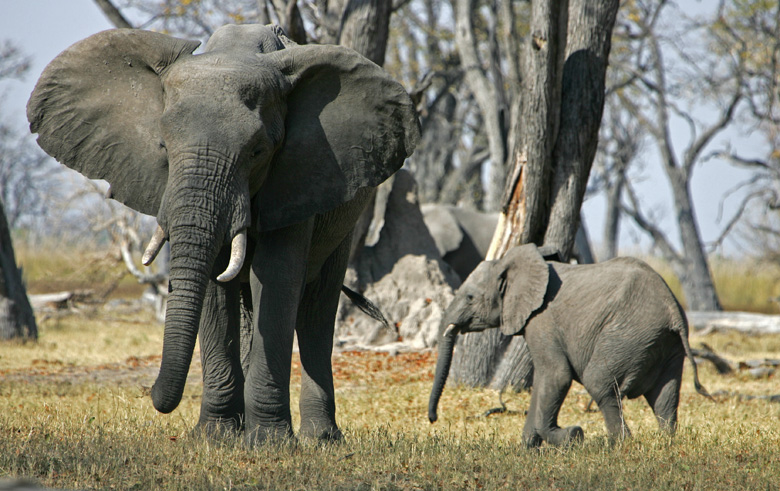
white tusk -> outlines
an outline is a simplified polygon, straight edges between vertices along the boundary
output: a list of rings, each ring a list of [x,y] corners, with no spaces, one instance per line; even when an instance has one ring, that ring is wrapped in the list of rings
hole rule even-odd
[[[240,272],[244,262],[247,242],[247,235],[246,230],[242,230],[233,238],[231,248],[231,254],[228,266],[224,272],[216,278],[221,282],[226,282],[235,278]]]
[[[456,325],[454,324],[449,324],[446,328],[443,334],[443,337],[448,337],[452,332],[452,331],[456,329]]]
[[[145,266],[149,266],[155,258],[166,241],[163,229],[158,225],[157,229],[151,239],[142,257],[142,262]]]

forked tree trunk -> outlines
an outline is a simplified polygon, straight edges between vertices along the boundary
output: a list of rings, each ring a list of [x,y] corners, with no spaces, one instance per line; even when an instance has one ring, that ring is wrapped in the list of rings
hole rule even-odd
[[[511,176],[505,189],[503,210],[487,259],[497,259],[515,245],[532,242],[557,247],[566,260],[571,252],[579,222],[580,209],[595,151],[603,107],[607,61],[611,45],[611,36],[619,1],[591,2],[584,0],[546,0],[532,3],[531,32],[528,41],[522,117],[521,132],[512,153]],[[527,347],[521,337],[506,338],[496,329],[461,336],[455,351],[451,372],[452,380],[469,385],[520,390],[531,385],[533,369]]]
[[[37,339],[37,327],[34,315],[26,293],[25,286],[22,281],[21,271],[17,266],[9,229],[2,202],[0,200],[0,340],[17,339]]]

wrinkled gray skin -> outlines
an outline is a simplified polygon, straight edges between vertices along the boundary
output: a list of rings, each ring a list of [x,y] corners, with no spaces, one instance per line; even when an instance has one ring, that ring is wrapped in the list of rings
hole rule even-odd
[[[171,242],[170,281],[161,370],[152,392],[154,407],[167,414],[180,403],[198,332],[203,362],[204,390],[198,430],[211,434],[243,429],[248,444],[292,435],[289,390],[293,336],[297,333],[303,372],[300,402],[301,435],[336,440],[342,436],[336,422],[331,357],[335,312],[347,261],[352,227],[375,187],[400,168],[419,138],[418,120],[407,92],[381,69],[352,50],[334,46],[296,46],[276,26],[255,26],[225,26],[214,33],[202,54],[192,55],[199,43],[139,30],[110,30],[89,37],[60,54],[45,70],[28,103],[28,118],[42,148],[63,163],[89,177],[108,180],[112,197],[139,211],[156,216],[164,237]],[[217,281],[228,265],[232,242],[244,232],[249,236],[245,261],[236,260],[239,269]],[[242,353],[248,353],[248,372],[242,372]]]
[[[610,438],[614,440],[630,435],[621,413],[621,399],[644,396],[654,413],[660,427],[673,434],[676,428],[680,386],[685,356],[692,364],[696,389],[703,395],[709,396],[699,383],[694,360],[689,347],[687,321],[680,306],[662,278],[643,262],[630,258],[620,258],[592,265],[575,265],[545,261],[534,244],[514,247],[501,260],[482,262],[458,290],[454,299],[443,315],[435,380],[429,403],[429,420],[437,421],[437,407],[447,377],[457,334],[500,328],[505,335],[524,335],[532,357],[535,371],[531,402],[522,437],[527,446],[536,447],[544,441],[558,446],[584,438],[580,426],[560,428],[557,423],[560,408],[573,380],[582,383],[602,412]]]
[[[420,206],[424,221],[432,237],[443,260],[453,268],[463,282],[468,276],[486,256],[498,221],[498,213],[486,213],[454,206],[428,203]]]

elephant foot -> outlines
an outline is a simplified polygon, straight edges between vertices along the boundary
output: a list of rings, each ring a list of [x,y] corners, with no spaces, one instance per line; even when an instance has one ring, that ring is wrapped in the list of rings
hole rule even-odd
[[[577,426],[572,426],[565,428],[569,436],[568,443],[581,443],[584,439],[584,432],[581,427]]]
[[[194,438],[201,438],[213,441],[228,441],[239,437],[243,429],[240,419],[234,419],[221,419],[205,421],[201,420],[197,424],[190,432],[189,435]]]
[[[253,448],[269,444],[275,444],[294,443],[296,440],[289,424],[281,424],[273,426],[257,426],[252,429],[247,428],[244,437],[247,448]]]
[[[631,438],[631,434],[630,430],[625,426],[622,430],[609,433],[609,443],[611,447],[627,439]]]
[[[344,437],[340,429],[335,424],[318,424],[311,422],[307,423],[302,423],[299,434],[299,437],[325,443],[339,443],[343,441]]]
[[[535,433],[531,435],[523,435],[523,441],[527,449],[534,449],[539,447],[543,444],[543,439],[537,434]]]
[[[559,446],[569,446],[584,441],[584,433],[581,427],[577,426],[571,426],[564,428],[556,428],[550,431],[548,437],[546,440],[548,444]]]

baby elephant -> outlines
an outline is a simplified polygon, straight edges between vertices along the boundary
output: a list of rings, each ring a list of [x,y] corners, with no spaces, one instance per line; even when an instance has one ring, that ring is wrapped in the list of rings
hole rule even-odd
[[[429,403],[429,418],[432,423],[437,420],[437,407],[449,370],[457,334],[499,327],[504,335],[524,335],[532,357],[535,371],[531,402],[523,433],[523,439],[528,447],[537,447],[544,441],[558,446],[584,437],[579,426],[560,428],[557,423],[558,413],[573,380],[582,383],[602,412],[610,438],[614,440],[630,434],[621,414],[621,399],[644,396],[654,413],[661,428],[673,434],[676,428],[680,387],[685,356],[692,362],[696,391],[710,397],[699,381],[688,339],[688,325],[681,307],[661,277],[643,262],[630,258],[620,258],[593,265],[574,265],[545,261],[535,244],[514,247],[500,260],[481,262],[463,284],[442,317],[439,351],[434,383]]]

